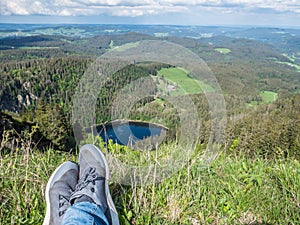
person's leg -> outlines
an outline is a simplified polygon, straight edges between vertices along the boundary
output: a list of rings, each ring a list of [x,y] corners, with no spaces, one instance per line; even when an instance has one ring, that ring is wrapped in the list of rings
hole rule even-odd
[[[109,174],[109,170],[107,162],[102,152],[95,145],[84,145],[80,150],[79,158],[80,170],[76,163],[70,162],[64,163],[56,169],[49,179],[46,189],[46,196],[47,210],[43,225],[78,224],[115,225],[119,225],[118,215],[111,197],[108,184]],[[78,175],[80,175],[80,179],[78,181]]]
[[[62,219],[64,214],[70,205],[69,201],[71,193],[74,191],[78,181],[79,168],[77,164],[73,162],[68,161],[60,165],[53,173],[49,179],[46,188],[45,197],[46,195],[46,214],[44,220],[43,225],[56,225],[61,224]]]
[[[62,225],[109,225],[109,223],[106,217],[102,211],[96,204],[88,202],[80,202],[73,205],[68,209],[63,218]]]
[[[95,221],[95,224],[103,224],[118,225],[119,223],[118,215],[111,197],[109,190],[108,179],[109,181],[109,170],[107,162],[103,154],[96,146],[88,144],[81,147],[79,155],[79,162],[80,170],[79,172],[80,178],[76,186],[75,190],[70,197],[70,202],[72,206],[68,210],[66,214],[66,220],[67,220],[69,214],[69,210],[71,210],[71,216],[77,212],[89,214],[88,218]],[[72,223],[75,224],[84,224],[82,223]],[[65,220],[62,222],[67,222]],[[69,223],[62,223],[67,224]]]

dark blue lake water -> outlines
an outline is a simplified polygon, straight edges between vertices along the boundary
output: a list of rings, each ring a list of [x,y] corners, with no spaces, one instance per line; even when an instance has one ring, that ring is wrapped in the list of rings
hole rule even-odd
[[[107,143],[110,138],[114,143],[116,143],[127,146],[131,145],[135,145],[136,142],[143,140],[150,137],[157,137],[161,136],[163,131],[167,131],[165,127],[149,123],[139,122],[129,122],[125,123],[123,122],[121,123],[109,123],[97,126],[96,128],[98,133],[106,143]]]

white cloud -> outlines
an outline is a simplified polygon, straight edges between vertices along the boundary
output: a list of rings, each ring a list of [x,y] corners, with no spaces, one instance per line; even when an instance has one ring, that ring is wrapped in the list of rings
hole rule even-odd
[[[30,0],[1,0],[0,7],[0,14],[3,15],[30,15],[35,14],[46,15],[50,15],[55,13],[51,10],[51,5],[49,9],[47,4],[40,2],[42,1]]]
[[[249,12],[256,12],[260,10],[268,10],[271,12],[287,12],[300,13],[300,0],[53,0],[1,0],[0,5],[0,14],[3,15],[58,15],[71,16],[108,14],[114,16],[127,16],[134,17],[146,15],[163,14],[171,12],[181,12],[198,9],[201,10],[220,10],[220,12],[238,12],[242,11]]]
[[[284,11],[288,11],[292,12],[299,13],[300,7],[300,1],[298,0],[188,0],[190,1],[182,0],[163,0],[159,2],[164,5],[164,4],[173,5],[180,5],[188,7],[193,6],[198,6],[210,8],[214,7],[223,8],[235,8],[239,10],[248,11],[254,10],[257,9],[268,9],[280,12]]]
[[[168,12],[182,12],[187,11],[187,8],[180,6],[171,7],[169,6],[152,5],[150,6],[141,6],[131,7],[125,6],[119,7],[112,9],[111,7],[110,11],[111,15],[116,16],[127,16],[134,17],[146,15],[151,15],[162,14]]]
[[[27,7],[24,7],[27,5],[24,5],[24,1],[15,2],[15,1],[4,0],[0,2],[0,13],[3,15],[17,14],[18,15],[27,15],[30,13],[27,11]]]

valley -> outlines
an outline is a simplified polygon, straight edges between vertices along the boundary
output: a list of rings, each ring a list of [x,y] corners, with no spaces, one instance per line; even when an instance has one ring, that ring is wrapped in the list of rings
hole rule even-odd
[[[41,25],[19,24],[0,24],[0,164],[8,166],[0,170],[0,210],[0,223],[7,224],[14,220],[16,224],[36,224],[41,222],[44,206],[41,190],[50,174],[58,164],[65,160],[74,160],[79,146],[85,143],[93,143],[101,147],[106,155],[117,165],[112,168],[112,192],[122,224],[250,224],[252,219],[257,224],[295,224],[299,221],[300,185],[299,169],[300,149],[300,30],[288,28],[204,26],[138,25],[45,24]],[[105,59],[109,52],[118,56],[138,47],[140,42],[145,40],[177,44],[198,57],[219,85],[220,91],[211,78],[203,71],[203,79],[196,78],[194,73],[182,67],[157,61],[137,62],[121,67],[122,61]],[[158,124],[167,130],[164,140],[148,149],[133,150],[127,145],[121,145],[85,131],[92,126],[109,123],[116,119],[123,119]],[[79,89],[87,96],[80,102],[76,97]],[[8,179],[10,173],[19,177],[24,176],[23,180]],[[119,68],[114,74],[104,74],[113,68]],[[82,121],[88,121],[90,127],[81,127]],[[73,119],[76,106],[81,114]],[[149,177],[158,178],[147,186]],[[94,114],[86,114],[87,109],[94,109]],[[181,210],[175,216],[174,209]],[[129,183],[135,178],[137,183]],[[93,87],[99,83],[99,89]],[[135,83],[142,86],[130,86]],[[121,109],[126,105],[129,109]],[[129,169],[121,172],[121,168]]]

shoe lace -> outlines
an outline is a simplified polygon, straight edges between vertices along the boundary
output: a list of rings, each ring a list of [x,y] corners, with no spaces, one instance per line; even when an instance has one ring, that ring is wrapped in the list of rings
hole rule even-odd
[[[69,198],[65,196],[60,194],[59,197],[59,216],[61,216],[65,213],[68,208],[69,204],[70,206],[69,202]]]
[[[101,177],[97,175],[96,170],[95,168],[91,167],[87,168],[86,168],[82,176],[79,180],[78,183],[75,188],[75,192],[79,191],[85,188],[91,183],[94,185],[95,185],[96,181],[103,180],[106,178],[102,177]]]

